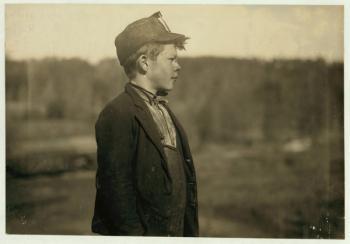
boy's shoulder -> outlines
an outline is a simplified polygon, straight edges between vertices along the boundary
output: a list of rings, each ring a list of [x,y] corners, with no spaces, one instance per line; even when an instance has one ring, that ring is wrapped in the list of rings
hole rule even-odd
[[[100,113],[98,117],[98,121],[102,119],[106,119],[112,117],[119,117],[117,118],[133,116],[134,112],[134,104],[131,97],[130,96],[127,92],[124,91],[118,95],[110,100],[103,108]]]

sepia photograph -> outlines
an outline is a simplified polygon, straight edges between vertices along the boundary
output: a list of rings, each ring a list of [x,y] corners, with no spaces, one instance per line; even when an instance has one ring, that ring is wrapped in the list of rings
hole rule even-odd
[[[132,4],[88,2],[84,3],[4,3],[4,68],[3,81],[5,133],[4,158],[4,198],[5,236],[55,235],[100,236],[187,237],[298,239],[322,239],[345,240],[344,49],[344,5],[338,4],[237,4],[233,1],[225,4],[192,3],[184,4],[137,3]]]

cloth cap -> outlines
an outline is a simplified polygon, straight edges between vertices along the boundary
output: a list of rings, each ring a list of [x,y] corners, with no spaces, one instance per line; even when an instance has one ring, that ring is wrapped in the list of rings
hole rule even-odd
[[[189,38],[182,34],[176,33],[171,32],[167,24],[162,18],[162,14],[158,11],[149,17],[140,19],[128,25],[115,39],[115,44],[118,58],[121,65],[124,65],[127,58],[145,44],[150,42],[169,43],[182,39],[185,40]]]

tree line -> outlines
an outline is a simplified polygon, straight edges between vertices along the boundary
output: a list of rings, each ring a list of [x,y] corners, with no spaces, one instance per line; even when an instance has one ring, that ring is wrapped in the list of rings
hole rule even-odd
[[[193,140],[238,141],[249,143],[258,140],[284,140],[296,137],[316,137],[328,132],[343,135],[343,63],[338,62],[328,63],[322,59],[298,60],[277,59],[268,60],[207,57],[183,58],[179,61],[182,67],[179,79],[175,85],[175,89],[168,95],[170,105],[186,127]],[[104,105],[110,100],[124,90],[127,78],[118,63],[117,59],[104,59],[95,65],[78,58],[65,59],[49,58],[37,60],[13,60],[7,56],[5,63],[5,76],[7,117],[17,121],[44,119],[63,119],[93,122]]]

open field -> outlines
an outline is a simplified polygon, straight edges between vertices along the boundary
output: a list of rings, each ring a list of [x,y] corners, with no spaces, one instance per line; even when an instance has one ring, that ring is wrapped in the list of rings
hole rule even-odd
[[[342,183],[341,170],[330,170],[328,162],[328,158],[334,163],[342,164],[342,154],[329,153],[328,146],[318,145],[306,151],[297,153],[284,152],[277,146],[266,146],[245,147],[227,144],[209,144],[194,153],[198,182],[201,236],[232,237],[314,238],[343,238],[343,216]],[[76,234],[91,235],[90,226],[95,195],[93,170],[76,170],[59,174],[43,175],[20,178],[7,175],[7,233],[46,234]],[[332,185],[336,185],[335,191],[330,192]]]

